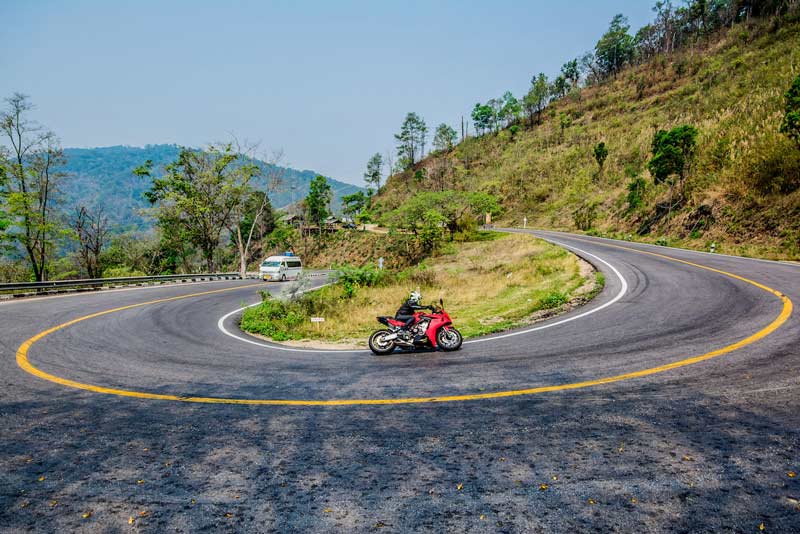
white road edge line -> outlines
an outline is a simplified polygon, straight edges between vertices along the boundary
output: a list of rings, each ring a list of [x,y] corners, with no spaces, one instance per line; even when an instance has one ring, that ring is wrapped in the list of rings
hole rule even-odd
[[[654,250],[693,253],[716,257],[740,259],[771,264],[783,265],[793,267],[800,267],[800,262],[787,261],[781,260],[772,260],[761,258],[757,258],[720,253],[676,247],[656,245],[651,243],[624,240],[599,236],[591,236],[584,234],[572,234],[568,232],[564,232],[551,230],[538,230],[534,229],[527,233],[533,233],[539,237],[545,239],[545,237],[538,234],[554,234],[561,236],[589,239],[595,239],[625,244],[626,246],[635,245],[641,245]],[[511,230],[525,230],[517,228],[508,228]]]
[[[566,249],[570,249],[595,259],[609,268],[619,280],[621,285],[620,291],[609,301],[602,305],[577,315],[573,316],[551,323],[505,334],[485,337],[464,342],[464,344],[473,344],[521,335],[561,325],[596,313],[618,302],[628,292],[628,285],[621,273],[611,264],[599,257],[576,247],[547,238],[543,238]],[[219,330],[226,335],[243,342],[262,347],[290,352],[309,353],[367,353],[371,351],[360,349],[338,350],[314,349],[299,349],[276,344],[263,343],[237,335],[227,330],[224,325],[225,321],[230,317],[248,308],[253,307],[262,302],[257,302],[229,312],[219,319],[217,325]],[[319,289],[325,285],[307,290],[308,291]]]

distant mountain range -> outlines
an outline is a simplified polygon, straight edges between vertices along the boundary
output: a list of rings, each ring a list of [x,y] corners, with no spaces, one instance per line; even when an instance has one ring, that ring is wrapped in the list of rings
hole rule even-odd
[[[65,170],[70,176],[63,181],[61,204],[66,206],[83,205],[90,207],[98,206],[103,207],[115,232],[130,230],[144,230],[153,227],[153,221],[140,213],[141,208],[150,207],[142,195],[150,186],[150,180],[133,175],[132,170],[150,159],[159,173],[165,165],[176,160],[181,147],[174,145],[158,144],[141,147],[117,146],[90,148],[67,148],[63,150],[67,160]],[[320,173],[309,170],[299,170],[280,167],[283,171],[283,188],[270,197],[275,208],[285,207],[301,200],[307,195],[310,181]],[[333,210],[338,211],[341,205],[340,198],[363,189],[356,186],[328,178],[334,193]],[[261,165],[268,166],[266,162],[258,161]],[[264,185],[256,182],[254,186]]]

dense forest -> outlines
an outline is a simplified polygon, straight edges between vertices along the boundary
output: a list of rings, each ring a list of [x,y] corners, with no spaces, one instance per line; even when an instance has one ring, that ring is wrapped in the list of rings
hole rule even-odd
[[[148,206],[143,194],[150,186],[149,181],[135,176],[131,171],[149,159],[158,168],[162,168],[177,158],[180,151],[180,146],[160,144],[142,147],[116,146],[93,148],[65,148],[63,152],[66,160],[63,170],[70,178],[63,181],[62,196],[58,201],[67,206],[81,203],[105,208],[113,230],[117,233],[130,230],[146,230],[154,226],[154,220],[141,211]],[[308,170],[300,171],[278,165],[275,170],[283,176],[283,185],[271,194],[272,204],[277,210],[299,201],[308,193],[309,185],[318,173]],[[360,188],[328,178],[334,192],[332,207],[334,211],[340,211],[340,197],[357,192]],[[263,178],[255,180],[254,186],[265,187]],[[266,169],[274,165],[259,160],[258,164]]]

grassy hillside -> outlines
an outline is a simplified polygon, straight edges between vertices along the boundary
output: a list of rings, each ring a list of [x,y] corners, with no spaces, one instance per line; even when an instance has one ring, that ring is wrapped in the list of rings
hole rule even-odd
[[[329,235],[320,242],[310,238],[305,241],[299,240],[295,243],[295,251],[302,255],[305,265],[310,268],[325,269],[345,265],[360,267],[370,264],[377,265],[379,258],[384,258],[386,269],[394,270],[403,269],[416,264],[427,256],[413,236],[400,234],[389,236],[384,234],[354,230],[343,230]]]
[[[411,171],[391,177],[379,201],[390,209],[417,190],[435,187],[485,191],[499,196],[505,211],[501,222],[519,225],[526,216],[529,226],[594,232],[702,249],[716,241],[718,251],[778,258],[800,259],[800,149],[778,131],[784,108],[783,94],[800,70],[800,23],[787,23],[781,27],[769,21],[739,24],[703,44],[624,70],[613,80],[583,89],[551,104],[544,113],[542,124],[531,128],[527,123],[513,136],[510,130],[465,140],[448,153],[433,154]],[[696,156],[685,183],[685,203],[669,211],[663,208],[671,193],[667,185],[655,185],[646,167],[655,130],[690,124],[699,130]],[[593,155],[593,147],[602,140],[610,151],[601,173]],[[641,206],[630,206],[629,185],[642,178]],[[420,180],[420,170],[429,178]]]

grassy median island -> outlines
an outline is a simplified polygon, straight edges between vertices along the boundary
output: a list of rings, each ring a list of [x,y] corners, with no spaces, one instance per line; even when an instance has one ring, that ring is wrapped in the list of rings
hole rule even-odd
[[[424,304],[435,303],[442,299],[455,324],[466,338],[505,330],[557,312],[590,298],[603,286],[602,276],[577,257],[563,249],[528,235],[482,232],[476,241],[454,244],[445,251],[414,266],[397,272],[379,271],[373,266],[340,268],[338,283],[289,299],[274,299],[264,292],[264,302],[244,311],[240,325],[243,330],[279,341],[316,341],[365,346],[368,335],[381,326],[374,320],[377,315],[392,315],[412,289],[420,288]],[[310,317],[325,317],[325,322],[318,325],[310,321]]]

